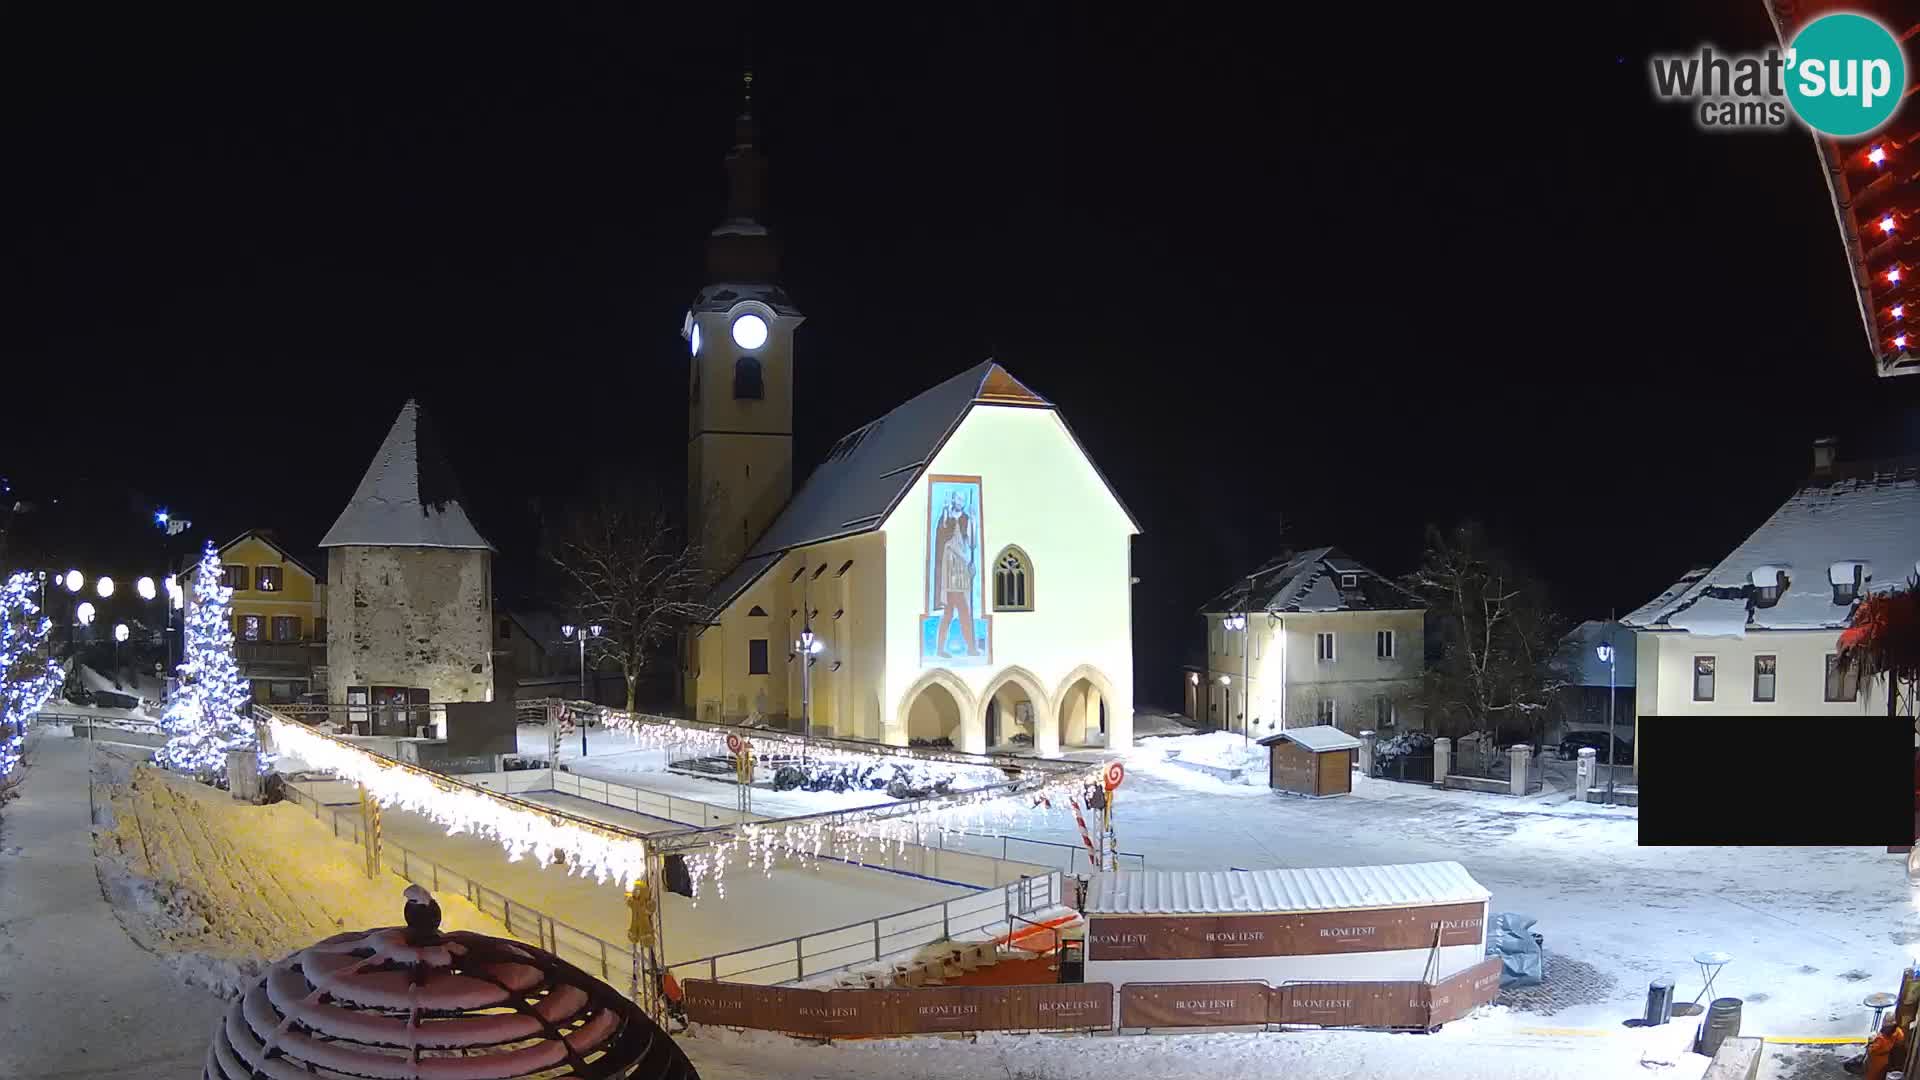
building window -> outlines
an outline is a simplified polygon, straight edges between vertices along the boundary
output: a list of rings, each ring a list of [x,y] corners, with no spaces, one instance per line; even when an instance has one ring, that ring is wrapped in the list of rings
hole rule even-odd
[[[255,582],[255,588],[260,591],[280,591],[282,583],[282,568],[278,566],[261,566],[254,568]]]
[[[1331,632],[1318,632],[1316,636],[1316,659],[1321,662],[1334,662],[1336,658],[1336,649],[1335,634]]]
[[[1393,659],[1395,655],[1395,632],[1391,630],[1378,630],[1376,634],[1376,654],[1378,659]]]
[[[733,395],[735,399],[760,399],[764,398],[761,360],[755,356],[748,355],[737,358],[735,363]]]
[[[244,614],[237,617],[238,638],[244,641],[257,642],[264,640],[266,635],[265,620],[263,616],[257,615]]]
[[[273,616],[271,625],[273,641],[281,643],[290,643],[299,641],[300,621],[299,616]]]
[[[764,675],[769,673],[769,662],[768,639],[750,639],[749,644],[749,675]]]
[[[1825,660],[1826,669],[1825,688],[1825,700],[1829,702],[1843,702],[1857,700],[1860,692],[1859,666],[1850,667],[1843,673],[1838,666],[1836,654],[1827,654]]]
[[[505,640],[511,638],[511,620],[502,618],[499,622],[498,635],[500,639]]]
[[[1332,699],[1321,699],[1317,702],[1316,713],[1317,723],[1327,725],[1337,725],[1337,702]]]
[[[1210,626],[1210,641],[1209,652],[1219,654],[1223,651],[1221,642],[1223,632],[1222,625],[1218,622],[1212,622]]]
[[[1353,588],[1357,587],[1357,574],[1353,573],[1342,573],[1340,576],[1340,588]]]
[[[1843,563],[1834,566],[1830,571],[1830,581],[1833,591],[1833,600],[1836,605],[1852,605],[1859,597],[1864,576],[1861,564],[1857,563],[1847,564]]]
[[[1757,702],[1775,702],[1777,686],[1776,681],[1777,657],[1773,655],[1761,655],[1755,657],[1753,700]]]
[[[1693,701],[1712,701],[1714,698],[1715,656],[1695,656],[1694,664]]]
[[[316,617],[314,621],[314,641],[324,643],[327,641],[327,620],[323,617]]]
[[[1376,724],[1380,729],[1394,726],[1397,720],[1396,710],[1392,699],[1385,695],[1376,696]]]
[[[223,569],[222,585],[235,590],[246,590],[248,586],[248,566],[236,564],[226,564]]]
[[[1016,547],[1009,546],[996,558],[994,566],[994,609],[1005,611],[1033,611],[1033,573],[1030,561],[1024,552]]]

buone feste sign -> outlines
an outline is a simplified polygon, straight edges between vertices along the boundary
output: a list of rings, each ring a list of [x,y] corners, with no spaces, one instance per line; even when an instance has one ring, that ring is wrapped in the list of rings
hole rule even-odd
[[[1431,948],[1435,946],[1474,945],[1483,941],[1485,908],[1481,902],[1442,906],[1280,914],[1147,916],[1093,915],[1088,922],[1088,959],[1099,961],[1199,959],[1337,954]]]

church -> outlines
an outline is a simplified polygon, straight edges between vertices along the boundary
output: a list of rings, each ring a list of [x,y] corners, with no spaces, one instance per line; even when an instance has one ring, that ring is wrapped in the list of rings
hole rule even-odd
[[[727,216],[708,238],[708,276],[682,326],[691,357],[688,469],[689,523],[715,582],[707,599],[711,620],[688,635],[683,678],[690,717],[883,742],[1056,755],[1076,748],[1132,746],[1131,544],[1139,525],[1054,406],[991,359],[944,378],[917,396],[841,438],[795,491],[793,338],[805,318],[780,284],[777,245],[762,220],[765,165],[750,108],[739,117],[726,165],[730,186]]]

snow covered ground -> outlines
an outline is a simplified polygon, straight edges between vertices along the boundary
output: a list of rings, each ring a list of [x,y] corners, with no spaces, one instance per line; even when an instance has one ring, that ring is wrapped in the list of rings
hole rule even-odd
[[[1574,802],[1565,791],[1520,798],[1360,779],[1352,796],[1311,801],[1270,792],[1261,767],[1250,783],[1227,783],[1165,761],[1165,750],[1225,756],[1241,736],[1216,732],[1153,741],[1127,754],[1128,776],[1115,801],[1114,826],[1122,850],[1143,852],[1153,869],[1358,865],[1449,859],[1459,861],[1493,892],[1492,910],[1532,914],[1550,956],[1589,966],[1578,987],[1525,1018],[1540,1025],[1613,1029],[1642,1011],[1648,982],[1672,976],[1680,1001],[1690,1001],[1703,987],[1694,953],[1719,948],[1735,958],[1716,979],[1716,993],[1744,998],[1744,1031],[1778,1035],[1859,1035],[1869,1023],[1861,999],[1871,991],[1897,991],[1900,973],[1920,935],[1920,918],[1900,859],[1876,848],[1640,848],[1635,809]],[[1076,830],[1069,818],[1034,827],[1039,839],[1070,840]]]

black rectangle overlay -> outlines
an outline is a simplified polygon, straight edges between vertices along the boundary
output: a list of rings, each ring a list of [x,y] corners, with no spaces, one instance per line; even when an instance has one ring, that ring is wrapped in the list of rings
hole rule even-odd
[[[1857,846],[1902,847],[1914,845],[1916,818],[1914,723],[1908,718],[1883,716],[1777,716],[1640,717],[1633,750],[1637,768],[1639,844],[1643,846]]]

